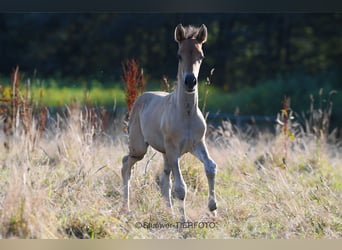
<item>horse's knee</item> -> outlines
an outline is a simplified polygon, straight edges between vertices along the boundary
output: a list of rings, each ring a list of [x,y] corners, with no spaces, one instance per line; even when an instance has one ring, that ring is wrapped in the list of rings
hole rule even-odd
[[[208,178],[212,178],[215,177],[217,170],[216,171],[217,166],[215,162],[212,160],[208,160],[205,165],[205,171]]]
[[[175,193],[175,197],[178,199],[183,201],[185,199],[186,195],[186,186],[184,185],[177,185],[179,186],[175,186],[174,193]]]

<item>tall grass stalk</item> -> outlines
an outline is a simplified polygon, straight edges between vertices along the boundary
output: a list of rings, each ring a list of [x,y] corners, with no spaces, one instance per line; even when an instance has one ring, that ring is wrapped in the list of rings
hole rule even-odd
[[[123,73],[122,79],[125,85],[126,99],[126,100],[128,111],[130,111],[132,106],[138,95],[142,93],[143,92],[145,87],[145,83],[146,83],[144,78],[143,69],[139,67],[139,66],[135,59],[130,59],[122,65]]]

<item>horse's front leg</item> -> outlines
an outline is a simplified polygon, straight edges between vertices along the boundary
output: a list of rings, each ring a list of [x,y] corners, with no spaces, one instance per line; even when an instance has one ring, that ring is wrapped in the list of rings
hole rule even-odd
[[[208,197],[209,195],[208,202],[208,207],[210,211],[214,212],[217,208],[215,190],[215,178],[217,170],[216,169],[216,164],[210,157],[206,146],[204,140],[201,141],[201,142],[196,145],[192,153],[194,155],[204,164],[206,174],[208,181],[209,190]]]
[[[180,213],[181,215],[181,219],[182,221],[186,221],[185,203],[187,188],[180,170],[179,162],[179,158],[180,158],[179,154],[175,149],[174,147],[170,146],[166,152],[165,157],[164,155],[165,165],[166,165],[171,169],[174,179],[174,192],[177,203],[178,203],[176,207],[179,208]]]
[[[161,192],[166,202],[168,207],[170,207],[171,211],[172,211],[171,192],[171,178],[170,174],[172,169],[170,165],[169,165],[165,154],[163,154],[164,162],[164,169],[161,175],[160,184]]]

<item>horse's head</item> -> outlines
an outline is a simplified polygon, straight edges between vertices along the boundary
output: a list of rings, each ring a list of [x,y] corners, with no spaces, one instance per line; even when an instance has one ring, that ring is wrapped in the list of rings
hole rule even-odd
[[[202,44],[206,42],[207,38],[207,28],[203,23],[200,28],[195,28],[191,26],[187,27],[183,27],[180,23],[175,30],[175,39],[179,46],[178,53],[179,64],[178,73],[178,80],[184,83],[185,90],[188,92],[194,92],[198,81],[198,77],[201,63],[204,58],[204,55],[202,49]]]

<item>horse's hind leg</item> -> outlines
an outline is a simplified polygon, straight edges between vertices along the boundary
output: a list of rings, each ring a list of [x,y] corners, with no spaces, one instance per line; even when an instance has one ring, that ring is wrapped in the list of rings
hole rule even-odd
[[[129,189],[131,173],[132,168],[135,163],[143,158],[147,151],[148,144],[144,142],[144,139],[141,133],[140,127],[139,127],[134,130],[130,130],[129,139],[130,139],[129,146],[129,154],[123,157],[122,162],[122,167],[121,172],[123,180],[123,196],[124,200],[123,209],[129,211]]]
[[[131,173],[132,168],[135,163],[143,158],[143,156],[141,157],[135,157],[128,155],[127,155],[123,157],[122,162],[122,167],[121,172],[123,180],[123,199],[124,197],[123,210],[125,211],[129,211],[129,189]]]

